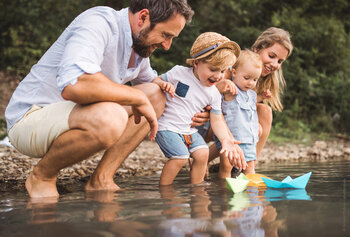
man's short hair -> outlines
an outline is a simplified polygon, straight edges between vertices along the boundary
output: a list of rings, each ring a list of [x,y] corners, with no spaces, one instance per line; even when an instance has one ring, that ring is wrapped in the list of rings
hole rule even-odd
[[[149,10],[151,25],[151,29],[158,23],[167,21],[172,16],[177,13],[185,17],[187,24],[191,21],[194,12],[188,4],[186,0],[131,0],[129,8],[133,14],[143,9],[147,9]]]

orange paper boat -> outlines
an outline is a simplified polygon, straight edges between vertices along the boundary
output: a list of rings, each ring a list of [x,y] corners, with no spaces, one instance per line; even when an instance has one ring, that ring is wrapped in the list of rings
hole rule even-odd
[[[270,179],[270,178],[264,175],[260,174],[247,174],[246,176],[249,180],[248,186],[260,186],[264,187],[265,186],[266,188],[266,185],[262,179],[262,177],[269,179]]]

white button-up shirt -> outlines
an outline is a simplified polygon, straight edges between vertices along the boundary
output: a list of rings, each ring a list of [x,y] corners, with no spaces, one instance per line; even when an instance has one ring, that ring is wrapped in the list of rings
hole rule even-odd
[[[60,94],[66,86],[70,84],[74,85],[82,74],[87,73],[91,74],[101,72],[113,81],[120,84],[124,84],[131,80],[133,85],[152,81],[151,80],[158,75],[151,69],[149,58],[143,58],[135,54],[135,68],[128,68],[129,61],[132,50],[132,35],[127,8],[117,11],[111,8],[102,6],[92,8],[84,12],[74,19],[52,46],[47,51],[38,62],[31,69],[30,73],[24,78],[16,89],[10,101],[5,113],[8,131],[33,105],[43,106],[64,100]]]

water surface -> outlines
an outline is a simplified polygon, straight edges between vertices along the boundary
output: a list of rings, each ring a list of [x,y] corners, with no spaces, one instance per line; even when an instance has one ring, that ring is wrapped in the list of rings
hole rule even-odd
[[[63,193],[58,200],[50,200],[35,202],[29,199],[25,192],[0,192],[0,236],[62,236],[66,237],[73,236],[229,236],[350,236],[350,211],[349,202],[350,186],[350,160],[336,160],[324,162],[308,162],[269,164],[260,166],[256,171],[277,180],[281,180],[289,175],[293,178],[308,172],[313,171],[306,189],[273,189],[250,187],[243,193],[234,194],[226,189],[224,182],[217,180],[214,173],[206,185],[194,186],[188,184],[189,180],[188,174],[184,173],[178,177],[173,185],[161,188],[158,187],[159,176],[143,177],[137,177],[116,181],[123,190],[114,193],[108,192],[100,192],[84,193],[82,184],[75,185],[70,192]]]

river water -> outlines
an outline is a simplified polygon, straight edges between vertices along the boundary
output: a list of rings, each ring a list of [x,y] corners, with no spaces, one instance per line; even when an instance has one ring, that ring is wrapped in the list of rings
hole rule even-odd
[[[274,189],[252,186],[242,193],[234,194],[226,188],[224,182],[217,180],[214,173],[206,184],[195,186],[189,185],[189,175],[185,173],[179,175],[173,185],[159,188],[158,184],[159,176],[141,177],[135,177],[123,180],[117,180],[118,185],[124,189],[115,193],[109,192],[96,192],[84,193],[82,184],[76,185],[67,192],[63,193],[58,200],[33,201],[29,199],[25,192],[0,192],[0,236],[61,236],[65,237],[96,236],[106,237],[121,236],[270,236],[350,236],[350,160],[334,160],[325,162],[303,162],[268,164],[259,166],[257,172],[265,175],[276,180],[282,180],[288,175],[293,178],[311,171],[312,175],[306,189]]]

